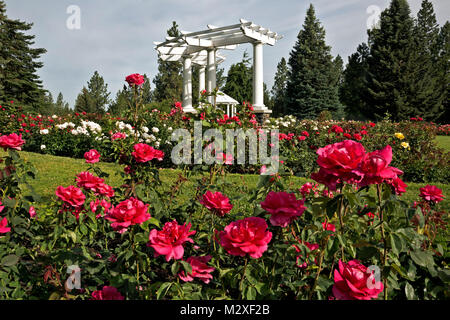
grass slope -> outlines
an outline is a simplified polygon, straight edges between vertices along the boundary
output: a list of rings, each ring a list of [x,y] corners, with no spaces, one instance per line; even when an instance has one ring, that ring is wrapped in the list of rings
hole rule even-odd
[[[88,166],[83,159],[76,159],[26,152],[21,152],[21,157],[34,165],[38,171],[36,179],[30,182],[38,194],[42,195],[42,202],[47,202],[54,198],[54,193],[57,186],[61,185],[65,187],[74,183],[76,174],[86,170]],[[259,179],[259,175],[250,175],[230,174],[226,180],[234,186],[227,188],[227,195],[232,198],[256,186]],[[106,172],[110,175],[105,182],[114,187],[120,186],[121,182],[121,178],[116,174],[124,168],[114,163],[101,163],[97,164]],[[160,176],[168,193],[172,184],[178,177],[182,170],[168,169],[160,169]],[[427,184],[406,183],[408,184],[407,192],[401,198],[409,203],[418,199],[419,189]],[[191,201],[194,193],[192,186],[192,182],[188,181],[184,186],[184,188],[177,201]],[[444,191],[445,198],[441,205],[444,209],[449,210],[450,206],[449,196],[450,192],[450,185],[440,184],[434,184]],[[291,188],[299,188],[301,185],[310,180],[304,178],[292,177],[288,183]],[[2,151],[0,151],[0,158],[6,154]]]

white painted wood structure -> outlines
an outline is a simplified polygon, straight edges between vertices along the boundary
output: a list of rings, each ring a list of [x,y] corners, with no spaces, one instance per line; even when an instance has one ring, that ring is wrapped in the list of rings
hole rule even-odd
[[[237,105],[239,105],[239,102],[233,98],[220,91],[218,91],[218,93],[216,97],[216,105],[219,106],[225,106],[226,109],[223,109],[228,116],[231,117],[235,116],[237,111]]]
[[[216,65],[225,59],[217,52],[220,50],[231,50],[235,49],[237,45],[245,43],[253,43],[253,106],[256,113],[272,113],[264,104],[263,79],[263,45],[267,44],[272,46],[283,37],[268,29],[262,27],[244,19],[240,19],[240,23],[223,27],[218,27],[211,25],[207,25],[208,29],[203,31],[193,32],[182,31],[180,37],[166,37],[166,41],[162,42],[154,42],[160,58],[165,61],[183,61],[183,110],[186,112],[196,112],[192,105],[192,68],[193,64],[199,66],[199,87],[200,91],[205,89],[211,93],[216,87]],[[213,97],[210,97],[210,102],[213,103]]]

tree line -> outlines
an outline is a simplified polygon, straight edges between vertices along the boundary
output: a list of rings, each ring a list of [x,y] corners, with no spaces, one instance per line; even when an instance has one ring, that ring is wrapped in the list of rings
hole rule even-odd
[[[437,22],[433,6],[430,1],[424,0],[416,17],[412,16],[407,0],[391,0],[389,7],[382,11],[378,25],[367,31],[367,42],[360,44],[345,65],[341,56],[331,56],[331,47],[326,44],[324,28],[318,18],[312,3],[308,8],[304,22],[288,58],[282,58],[278,64],[273,86],[270,91],[264,86],[264,102],[273,112],[273,116],[294,115],[300,118],[313,119],[325,114],[336,119],[375,120],[389,116],[394,120],[401,120],[416,116],[435,122],[448,122],[449,117],[449,21],[440,27]],[[72,111],[78,112],[109,113],[120,115],[126,110],[132,93],[126,84],[113,98],[102,76],[96,71],[78,95],[72,110],[60,92],[55,102],[51,93],[44,89],[36,71],[44,65],[37,60],[47,50],[32,48],[34,36],[25,34],[31,29],[32,24],[7,18],[4,1],[0,1],[0,103],[14,99],[31,110],[44,114],[60,114]],[[145,75],[146,81],[143,88],[143,101],[149,107],[167,111],[175,101],[180,101],[182,93],[182,62],[167,62],[158,58],[158,71],[152,81]],[[217,71],[217,87],[240,102],[252,100],[252,82],[253,72],[251,60],[245,51],[241,61],[231,65],[227,73],[220,67]],[[176,37],[182,35],[175,20],[167,31],[167,36]],[[198,70],[193,68],[193,93],[198,92]],[[194,94],[193,98],[195,104],[199,96]]]

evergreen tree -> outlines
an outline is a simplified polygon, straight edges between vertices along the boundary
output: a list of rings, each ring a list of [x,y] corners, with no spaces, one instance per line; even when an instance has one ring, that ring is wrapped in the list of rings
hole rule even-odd
[[[380,28],[375,28],[368,31],[369,38],[370,54],[368,61],[367,92],[365,99],[366,104],[373,113],[372,118],[376,117],[382,118],[387,112],[392,115],[393,120],[398,120],[405,119],[417,112],[411,102],[410,93],[410,83],[416,79],[414,72],[413,55],[414,46],[413,37],[413,20],[410,15],[410,9],[406,0],[392,0],[389,7],[381,13],[380,22]]]
[[[87,88],[85,87],[84,86],[81,92],[77,97],[76,101],[75,102],[75,106],[74,110],[79,113],[83,112],[90,113],[94,112],[94,105],[90,94]]]
[[[417,20],[413,30],[412,58],[410,61],[410,67],[413,78],[409,80],[409,99],[414,113],[409,115],[419,115],[425,119],[431,121],[435,121],[443,112],[443,102],[445,98],[445,92],[442,88],[441,83],[441,70],[439,65],[438,52],[439,27],[436,21],[432,3],[427,0],[423,0],[421,9],[418,13]]]
[[[124,113],[130,106],[133,96],[133,91],[130,86],[124,85],[122,89],[117,92],[114,100],[110,104],[108,108],[108,112],[114,115],[120,116],[124,114]],[[152,93],[150,85],[150,81],[147,75],[143,74],[145,82],[142,86],[142,101],[144,105],[149,105],[152,101]]]
[[[164,61],[158,57],[158,73],[153,80],[155,87],[153,94],[154,100],[160,102],[165,100],[169,100],[171,101],[175,100],[180,101],[182,96],[183,81],[182,76],[182,63],[180,62]],[[174,20],[172,26],[167,32],[167,35],[171,37],[177,37],[181,35],[180,31],[178,30],[178,26]]]
[[[42,62],[37,61],[47,50],[40,48],[32,48],[35,36],[25,34],[31,29],[33,24],[17,20],[8,19],[4,1],[0,1],[0,103],[7,101],[14,100],[18,103],[33,107],[34,110],[40,112],[41,105],[45,100],[45,91],[42,87],[42,82],[36,73],[38,69],[44,66]]]
[[[104,80],[96,70],[91,78],[88,83],[88,90],[92,103],[92,112],[97,113],[104,113],[106,107],[109,103],[109,99],[110,93],[108,92],[107,85]]]
[[[437,67],[438,72],[439,70],[440,86],[440,90],[444,93],[443,107],[444,113],[436,120],[440,123],[446,124],[450,123],[450,104],[449,106],[450,98],[449,86],[450,80],[450,24],[448,20],[441,29],[439,34],[438,41],[437,60],[438,58]]]
[[[311,4],[307,12],[303,28],[298,35],[296,44],[290,54],[289,63],[289,69],[286,93],[286,99],[287,113],[295,115],[301,118],[314,118],[323,110],[335,111],[339,105],[338,96],[338,87],[336,86],[335,71],[332,55],[330,54],[331,48],[325,44],[325,31],[320,22],[316,17],[313,5]]]
[[[246,51],[245,51],[241,62],[231,65],[227,75],[226,82],[224,87],[223,92],[236,100],[241,103],[245,101],[247,102],[252,101],[253,96],[252,71],[253,70],[250,64],[250,60]]]
[[[227,79],[225,75],[224,76],[225,71],[224,68],[218,68],[216,74],[216,85],[219,89],[219,90],[223,91],[223,87],[224,87],[226,83],[226,79]]]
[[[365,118],[366,117],[372,117],[372,111],[365,105],[364,93],[366,89],[366,80],[368,69],[368,65],[367,61],[370,53],[369,47],[364,43],[363,43],[357,47],[357,52],[351,55],[348,60],[348,63],[343,73],[342,82],[339,93],[341,103],[345,105],[346,112],[348,118],[356,120]]]
[[[277,70],[274,79],[274,84],[271,91],[273,102],[272,117],[278,117],[283,116],[286,112],[285,108],[286,90],[287,81],[288,77],[288,69],[286,61],[283,56],[281,60],[277,66]]]

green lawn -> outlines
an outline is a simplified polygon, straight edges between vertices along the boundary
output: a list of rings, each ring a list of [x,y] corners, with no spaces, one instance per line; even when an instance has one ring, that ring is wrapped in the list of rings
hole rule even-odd
[[[438,145],[438,146],[444,149],[449,152],[450,152],[450,136],[438,136],[436,137],[436,141]]]
[[[67,186],[74,183],[75,175],[82,171],[86,170],[88,166],[83,159],[76,159],[39,154],[27,152],[20,152],[21,157],[32,163],[38,171],[37,178],[30,183],[42,197],[42,201],[45,202],[53,198],[56,187],[60,185]],[[256,186],[259,176],[257,175],[251,175],[229,174],[228,181],[237,187],[227,188],[227,196],[233,197],[243,192]],[[120,177],[116,173],[123,170],[121,166],[111,163],[98,163],[102,170],[111,175],[104,181],[114,187],[120,186],[121,181]],[[160,169],[160,175],[165,187],[169,192],[171,184],[177,179],[182,170],[166,169]],[[411,202],[418,199],[419,188],[427,184],[406,183],[408,184],[407,192],[401,197],[406,201]],[[445,199],[441,205],[447,210],[450,209],[450,203],[449,199],[450,189],[450,185],[440,184],[434,184],[444,191]],[[192,182],[187,182],[183,192],[180,196],[179,201],[190,201],[194,191],[192,187]],[[292,177],[288,184],[293,188],[299,187],[309,180],[304,178]],[[0,150],[0,156],[5,156],[4,152]]]

